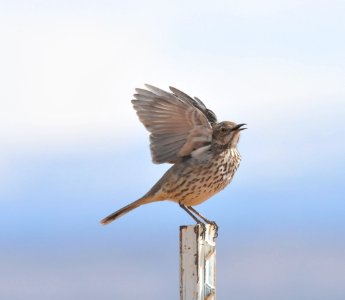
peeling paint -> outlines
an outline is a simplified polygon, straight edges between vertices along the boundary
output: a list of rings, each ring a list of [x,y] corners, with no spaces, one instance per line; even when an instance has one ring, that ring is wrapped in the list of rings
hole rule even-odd
[[[194,226],[180,226],[180,300],[216,300],[216,246],[215,244],[217,228],[212,225],[198,224]]]

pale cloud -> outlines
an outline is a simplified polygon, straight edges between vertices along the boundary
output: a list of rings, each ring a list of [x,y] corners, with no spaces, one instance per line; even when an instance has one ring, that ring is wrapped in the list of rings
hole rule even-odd
[[[73,143],[81,139],[110,135],[119,138],[143,133],[143,129],[137,119],[130,103],[135,88],[146,82],[165,88],[172,85],[200,98],[217,113],[220,119],[231,119],[256,124],[274,135],[276,130],[271,127],[278,122],[290,123],[300,120],[312,110],[314,120],[324,112],[326,106],[334,109],[327,114],[334,119],[339,119],[344,110],[345,74],[342,68],[313,61],[312,65],[281,58],[250,57],[210,56],[205,58],[197,51],[192,55],[184,56],[175,46],[177,32],[172,21],[179,9],[175,4],[166,15],[158,14],[154,21],[152,15],[146,15],[147,7],[138,5],[144,12],[136,10],[131,13],[132,18],[120,13],[131,8],[124,5],[119,7],[112,19],[101,6],[93,15],[89,11],[85,16],[62,13],[59,9],[54,15],[39,13],[34,16],[20,14],[2,18],[0,34],[4,46],[0,50],[1,64],[0,79],[3,84],[0,94],[1,103],[0,120],[1,125],[0,136],[8,147],[58,143]],[[264,10],[278,15],[288,8],[302,11],[309,2],[279,1],[280,6],[274,1],[257,2],[253,1],[224,1],[212,6],[201,3],[197,10],[202,16],[207,10],[231,14],[235,11],[241,12],[253,10],[259,14]],[[287,127],[278,129],[287,134]],[[333,8],[340,4],[332,2]],[[74,8],[80,2],[73,2]],[[195,40],[195,50],[199,46]],[[318,2],[316,8],[323,4]],[[187,11],[190,4],[186,4]]]
[[[150,40],[148,35],[135,28],[128,27],[120,22],[117,26],[96,25],[83,22],[77,24],[70,21],[61,23],[51,22],[34,24],[30,19],[25,21],[9,22],[6,27],[1,29],[2,42],[8,46],[0,50],[3,68],[0,77],[4,85],[1,91],[1,110],[0,115],[2,124],[0,134],[15,139],[17,135],[22,137],[28,142],[30,136],[59,133],[65,133],[67,138],[70,134],[78,134],[84,131],[92,134],[107,127],[113,128],[115,119],[120,123],[125,123],[132,108],[128,104],[136,82],[136,78],[145,78],[145,68],[139,66],[143,63],[149,69],[154,70],[154,63],[160,62],[160,56],[155,46],[155,42]]]

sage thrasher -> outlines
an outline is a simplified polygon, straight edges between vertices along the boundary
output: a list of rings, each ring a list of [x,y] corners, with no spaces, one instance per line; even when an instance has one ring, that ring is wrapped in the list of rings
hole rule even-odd
[[[170,87],[171,93],[162,90],[150,85],[146,85],[146,89],[137,89],[132,102],[140,120],[150,133],[150,146],[153,163],[167,163],[174,164],[162,177],[144,196],[111,214],[102,220],[101,224],[107,224],[136,208],[144,204],[165,200],[171,200],[178,203],[197,223],[201,223],[200,218],[207,223],[216,225],[214,221],[209,221],[195,210],[193,206],[200,204],[226,187],[232,179],[239,165],[241,157],[237,149],[237,145],[240,135],[240,131],[245,129],[243,124],[237,124],[230,121],[218,122],[215,114],[205,106],[201,99],[191,97],[175,88]]]

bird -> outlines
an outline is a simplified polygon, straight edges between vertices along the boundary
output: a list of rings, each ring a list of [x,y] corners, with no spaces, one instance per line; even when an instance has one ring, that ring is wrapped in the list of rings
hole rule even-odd
[[[173,164],[151,189],[139,199],[123,207],[101,220],[101,224],[106,225],[138,207],[153,202],[168,200],[176,202],[199,224],[212,224],[218,228],[217,224],[201,215],[194,207],[202,203],[225,188],[232,180],[240,164],[241,156],[237,148],[241,131],[247,129],[244,123],[238,124],[231,121],[218,122],[215,113],[206,107],[204,103],[197,97],[193,98],[181,91],[173,87],[169,87],[170,92],[166,91],[145,83],[145,88],[136,88],[132,104],[137,113],[139,119],[150,133],[150,149],[153,163],[159,164],[164,163]]]

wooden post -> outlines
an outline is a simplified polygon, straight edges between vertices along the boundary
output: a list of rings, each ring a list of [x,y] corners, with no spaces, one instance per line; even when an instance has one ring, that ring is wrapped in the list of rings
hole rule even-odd
[[[216,300],[216,247],[215,243],[216,235],[216,231],[214,226],[208,224],[204,226],[198,224],[194,226],[180,226],[180,300]]]

